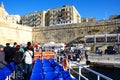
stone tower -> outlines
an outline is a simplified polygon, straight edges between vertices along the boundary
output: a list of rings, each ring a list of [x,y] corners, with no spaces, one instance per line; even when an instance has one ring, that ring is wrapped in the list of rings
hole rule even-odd
[[[0,7],[4,8],[4,5],[2,1]]]
[[[7,16],[8,14],[5,9],[4,6],[3,1],[0,5],[0,16]]]

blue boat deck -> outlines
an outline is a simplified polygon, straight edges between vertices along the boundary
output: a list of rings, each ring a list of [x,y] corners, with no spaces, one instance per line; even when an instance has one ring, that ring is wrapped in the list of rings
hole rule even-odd
[[[67,70],[64,70],[62,66],[52,58],[48,60],[46,59],[42,59],[44,60],[37,59],[34,64],[32,72],[30,79],[31,80],[78,80],[74,78],[73,78]],[[11,63],[5,66],[4,68],[0,69],[0,80],[13,80],[10,78],[8,78],[12,75],[10,74],[14,74],[15,69],[14,64],[14,62],[11,62]]]
[[[63,69],[63,67],[57,62],[52,58],[48,59],[50,60],[43,58],[45,59],[41,59],[43,60],[37,59],[34,63],[34,64],[31,76],[30,75],[30,80],[78,80],[74,77],[70,75],[72,74],[70,74],[72,70],[76,75],[79,75],[79,80],[82,78],[85,80],[89,80],[89,79],[82,75],[81,70],[82,69],[84,69],[95,74],[96,77],[97,75],[97,79],[95,80],[100,80],[101,77],[105,79],[106,80],[112,80],[112,79],[106,76],[99,73],[88,68],[80,65],[79,63],[75,62],[73,62],[69,61],[70,65],[68,66],[69,70],[68,71]],[[0,69],[0,80],[14,80],[10,78],[12,74],[14,77],[15,75],[14,76],[15,71],[14,62],[11,62],[11,63],[5,66],[4,68]],[[72,64],[76,65],[77,67],[78,65],[79,71],[79,72],[74,71],[72,68]]]
[[[72,78],[72,77],[68,71],[64,70],[62,66],[57,62],[53,61],[55,60],[51,58],[50,60],[44,59],[43,60],[37,59],[35,62],[34,66],[30,80],[78,80],[74,78]]]

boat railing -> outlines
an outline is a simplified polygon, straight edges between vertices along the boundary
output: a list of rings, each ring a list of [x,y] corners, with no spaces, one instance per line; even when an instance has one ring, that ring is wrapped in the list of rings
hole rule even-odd
[[[104,75],[93,70],[84,66],[80,65],[79,63],[75,62],[69,60],[69,64],[68,68],[70,73],[71,73],[71,71],[76,74],[79,75],[79,80],[81,80],[82,77],[82,80],[84,79],[85,80],[90,80],[88,78],[83,75],[82,74],[82,69],[86,69],[85,70],[92,73],[97,76],[97,79],[96,80],[104,79],[105,80],[112,80],[112,79]],[[71,65],[72,64],[73,64],[79,68],[79,71],[74,70]]]

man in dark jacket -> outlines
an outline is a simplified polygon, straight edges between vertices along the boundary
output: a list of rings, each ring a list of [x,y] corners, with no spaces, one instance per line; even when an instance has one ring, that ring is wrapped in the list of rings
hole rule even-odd
[[[6,43],[6,47],[4,47],[5,56],[5,60],[8,64],[9,63],[12,61],[12,55],[13,57],[12,52],[12,48],[10,47],[10,43]]]
[[[20,52],[20,45],[17,45],[16,47],[16,51],[14,55],[14,59],[15,67],[15,80],[22,80],[23,76],[23,67],[22,62],[23,54],[24,53]]]

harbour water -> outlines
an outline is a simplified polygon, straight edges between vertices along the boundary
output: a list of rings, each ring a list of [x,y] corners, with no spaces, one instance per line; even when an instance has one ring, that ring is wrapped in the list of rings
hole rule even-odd
[[[93,66],[88,68],[92,68],[90,69],[94,70],[104,75],[113,79],[114,80],[120,80],[120,69],[117,69],[113,68],[115,69],[111,68],[99,67],[95,67],[94,68]],[[97,76],[85,70],[82,70],[82,74],[88,78],[90,80],[97,80]],[[78,75],[74,74],[75,77],[79,80],[79,79]],[[76,71],[78,71],[78,68],[76,68]],[[83,79],[81,78],[81,80],[85,80]],[[105,79],[101,79],[99,80],[103,80]]]
[[[99,67],[89,67],[92,69],[98,72],[111,78],[114,80],[120,80],[120,69],[112,68]],[[92,78],[92,80],[93,80],[93,79]]]

